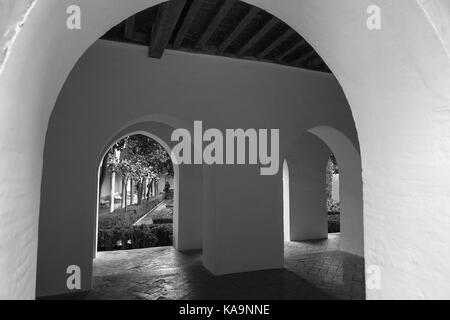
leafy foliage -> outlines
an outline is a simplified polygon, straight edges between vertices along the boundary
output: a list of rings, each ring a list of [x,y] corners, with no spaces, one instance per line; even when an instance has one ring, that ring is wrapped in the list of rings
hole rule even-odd
[[[327,200],[327,211],[330,213],[340,213],[340,202],[338,201],[329,200],[328,202]]]
[[[327,164],[326,171],[326,189],[327,207],[329,212],[334,211],[329,209],[333,206],[332,192],[333,176],[335,174],[339,174],[339,170],[335,156],[331,153]]]
[[[144,135],[134,135],[126,137],[113,146],[108,154],[108,166],[109,170],[118,173],[124,178],[139,181],[145,178],[158,179],[161,174],[166,173],[173,176],[173,167],[170,156],[164,148],[156,141]]]
[[[151,217],[154,224],[162,224],[173,223],[173,210],[169,210],[167,211],[163,211],[152,214],[152,216]]]
[[[137,249],[161,246],[167,246],[172,245],[173,239],[173,228],[172,224],[156,224],[152,225],[147,225],[133,226],[126,228],[117,228],[110,230],[100,230],[98,240],[98,251],[124,250],[127,249]]]
[[[330,160],[333,172],[333,174],[339,174],[339,170],[336,158],[334,154],[332,153],[331,153],[330,157],[329,161]]]

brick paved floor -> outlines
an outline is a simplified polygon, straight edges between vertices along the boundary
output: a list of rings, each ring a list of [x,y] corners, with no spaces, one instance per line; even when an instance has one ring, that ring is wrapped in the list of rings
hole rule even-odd
[[[205,299],[213,300],[230,299],[364,299],[364,262],[363,258],[339,251],[339,236],[331,235],[329,240],[306,242],[288,242],[285,247],[285,269],[253,272],[221,276],[213,276],[201,266],[201,252],[197,251],[181,253],[170,247],[154,248],[130,251],[100,252],[94,263],[94,289],[84,298],[91,299]]]
[[[330,235],[328,240],[313,241],[307,242],[290,242],[285,244],[285,264],[286,268],[337,299],[365,299],[364,268],[364,258],[344,252],[339,250],[339,235]]]

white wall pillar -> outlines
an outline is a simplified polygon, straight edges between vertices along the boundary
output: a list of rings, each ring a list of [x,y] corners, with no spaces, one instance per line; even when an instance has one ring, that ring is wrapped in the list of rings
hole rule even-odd
[[[260,176],[259,167],[246,165],[240,166],[225,165],[205,168],[204,188],[205,192],[203,228],[204,232],[203,249],[203,262],[206,268],[214,274],[224,274],[269,269],[283,268],[284,262],[282,214],[282,188],[281,167],[278,175],[270,176]]]
[[[304,133],[293,145],[287,158],[289,169],[290,217],[290,240],[297,241],[319,239],[323,239],[328,237],[326,200],[326,166],[331,152],[327,146],[317,137],[309,133]]]
[[[173,212],[178,215],[178,219],[173,220],[178,221],[178,225],[174,225],[174,247],[180,251],[202,249],[202,204],[203,190],[202,185],[203,181],[202,174],[202,167],[191,165],[181,165],[179,169],[179,177],[174,178],[174,207],[178,201],[178,212]]]
[[[290,224],[290,199],[289,176],[289,167],[287,163],[287,160],[284,160],[283,163],[283,213],[284,231],[283,229],[284,235],[284,240],[287,241],[291,241]]]

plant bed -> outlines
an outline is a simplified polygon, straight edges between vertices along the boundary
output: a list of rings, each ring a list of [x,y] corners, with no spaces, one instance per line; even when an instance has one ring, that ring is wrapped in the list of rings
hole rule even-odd
[[[127,228],[116,228],[112,230],[99,230],[98,245],[97,250],[102,251],[125,250],[164,246],[169,246],[173,244],[173,228],[172,224],[155,224],[151,225],[146,225],[134,226]]]
[[[140,205],[132,205],[128,206],[126,213],[124,208],[117,210],[113,213],[105,213],[99,214],[99,223],[98,221],[99,230],[112,230],[116,228],[122,229],[130,227],[137,221],[152,209],[158,205],[163,199],[163,195],[159,195],[147,201],[145,201]]]
[[[151,218],[154,224],[162,224],[173,223],[173,211],[171,210],[165,210],[163,211],[157,212],[151,215]]]

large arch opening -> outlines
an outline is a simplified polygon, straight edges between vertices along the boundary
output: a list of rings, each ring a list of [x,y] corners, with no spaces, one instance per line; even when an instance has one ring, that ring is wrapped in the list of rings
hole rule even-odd
[[[139,42],[144,35],[140,33],[138,21],[153,15],[158,27],[151,32],[150,56],[155,57],[154,47],[160,45],[161,37],[172,29],[173,35],[165,38],[173,49],[177,49],[177,38],[199,1],[185,2],[176,0],[163,4],[156,8],[147,9],[122,22],[105,35],[108,41],[99,41],[83,56],[73,71],[58,101],[47,137],[56,144],[48,150],[56,150],[63,135],[61,129],[88,113],[92,120],[84,122],[84,128],[90,132],[84,136],[93,136],[101,129],[93,126],[96,120],[101,123],[105,113],[109,113],[110,123],[104,125],[108,132],[113,132],[128,122],[148,116],[150,106],[152,113],[164,116],[174,114],[185,127],[191,127],[194,120],[200,119],[211,126],[225,130],[235,127],[246,128],[268,126],[279,126],[281,131],[286,132],[281,145],[292,140],[292,133],[304,130],[318,122],[332,123],[356,135],[353,119],[343,94],[323,61],[306,41],[284,23],[265,11],[241,2],[217,1],[215,10],[210,11],[213,20],[205,32],[191,34],[197,44],[192,47],[180,41],[181,51],[195,51],[199,46],[208,53],[212,46],[227,58],[202,58],[168,50],[162,60],[143,58],[142,52],[148,49]],[[281,230],[273,228],[282,225],[281,217],[272,213],[280,211],[282,202],[279,181],[276,176],[268,177],[260,176],[254,168],[243,166],[217,166],[208,170],[203,182],[205,192],[201,200],[195,187],[190,190],[191,200],[195,198],[195,206],[178,205],[191,215],[196,215],[195,219],[184,218],[185,224],[184,241],[180,241],[181,223],[174,220],[174,242],[176,250],[203,249],[202,265],[215,275],[230,274],[259,270],[283,268],[283,243]],[[51,286],[60,287],[61,280],[54,277],[56,267],[61,268],[68,263],[61,259],[60,265],[49,267],[48,262],[56,252],[42,235],[39,247],[38,282],[38,295],[44,295],[56,290]],[[275,108],[281,99],[286,105],[286,113],[277,122],[267,123],[267,119],[280,117]],[[85,262],[85,246],[79,246],[78,255],[86,275],[93,271]],[[163,128],[163,137],[153,127],[148,130],[169,144],[170,128]],[[312,112],[311,116],[300,124],[291,122],[289,114],[299,118],[306,112]],[[48,229],[51,214],[41,216],[41,229]],[[189,172],[191,180],[203,179],[194,166]],[[229,62],[230,58],[258,60],[265,63]],[[81,290],[89,290],[93,284],[85,278]],[[45,189],[43,207],[51,206],[51,202]],[[268,86],[264,81],[254,81],[268,79],[271,87],[263,95],[260,88]],[[238,99],[231,99],[227,92],[239,90]],[[259,224],[260,228],[246,228],[247,223]],[[213,23],[218,17],[223,20],[223,27]],[[253,117],[264,110],[267,116],[262,118]],[[58,198],[59,190],[53,190],[50,197]],[[80,224],[88,223],[76,217],[70,217]],[[126,39],[115,39],[118,30]],[[50,184],[48,174],[43,174],[46,185]],[[321,96],[324,90],[331,92],[330,96]],[[305,98],[305,92],[312,94],[313,99]],[[260,201],[261,194],[267,195],[264,202]],[[142,90],[141,82],[151,89]],[[117,75],[129,79],[126,84]],[[304,108],[298,106],[300,100],[304,100]],[[246,87],[246,95],[239,89]],[[199,215],[203,225],[200,230]],[[326,72],[311,72],[304,69]],[[46,169],[52,165],[45,163]],[[180,221],[184,215],[178,214]],[[75,141],[82,139],[71,137]],[[173,87],[166,85],[173,82]],[[77,105],[78,111],[72,110]]]
[[[232,5],[233,1],[217,2],[217,11],[210,12],[215,19],[221,16],[224,26],[212,32],[210,24],[204,33],[196,34],[195,28],[191,35],[204,45],[204,51],[213,45],[228,59],[204,58],[167,51],[163,59],[158,60],[142,57],[147,46],[131,46],[122,42],[139,43],[141,35],[138,21],[153,15],[167,22],[162,23],[163,31],[169,28],[167,18],[174,23],[173,12],[182,1],[172,1],[157,8],[147,9],[117,25],[105,36],[109,41],[98,41],[79,62],[73,71],[60,97],[51,121],[47,140],[55,146],[47,148],[51,158],[56,149],[61,151],[60,139],[67,134],[60,128],[69,128],[77,119],[84,120],[85,136],[95,137],[97,132],[114,132],[128,122],[148,117],[149,109],[160,118],[167,118],[170,113],[181,119],[177,125],[161,128],[163,135],[158,134],[158,126],[144,128],[170,144],[170,129],[193,126],[189,122],[200,119],[211,126],[222,129],[237,127],[250,128],[264,125],[254,114],[263,110],[268,114],[277,114],[275,101],[284,101],[288,110],[296,115],[307,111],[302,108],[298,109],[299,100],[291,95],[301,97],[301,92],[311,92],[318,97],[325,89],[334,93],[329,97],[317,99],[317,104],[305,99],[306,110],[315,109],[312,122],[331,122],[340,121],[353,132],[353,120],[344,97],[334,79],[327,74],[328,68],[310,45],[284,23],[265,11],[241,2]],[[195,186],[189,192],[195,204],[187,207],[180,202],[179,207],[189,214],[184,218],[185,232],[181,236],[182,214],[178,214],[179,228],[174,216],[174,247],[180,250],[204,248],[202,264],[216,275],[283,267],[282,232],[268,227],[281,225],[281,218],[271,213],[281,210],[281,194],[276,177],[262,177],[251,167],[218,167],[210,169],[203,182],[205,192],[201,201]],[[46,295],[64,282],[54,278],[55,268],[62,268],[67,263],[60,259],[60,265],[49,267],[48,262],[56,252],[45,238],[39,244],[38,295]],[[166,38],[172,49],[177,47],[177,35],[183,33],[183,27],[199,1],[188,1],[178,12],[181,20],[173,26],[173,36]],[[275,125],[288,132],[284,140],[289,141],[291,132],[299,130],[298,125],[290,122],[284,117]],[[48,208],[52,205],[50,199],[59,198],[60,190],[44,190],[43,207]],[[258,58],[263,62],[277,62],[278,66],[228,61],[229,56],[240,59]],[[235,82],[239,80],[248,92],[231,101],[227,91],[242,87]],[[49,228],[52,209],[45,209],[46,214],[41,216],[41,230]],[[150,56],[156,55],[152,51],[160,42],[157,28],[151,36]],[[262,95],[259,89],[267,84],[254,80],[264,74],[260,79],[270,79],[272,88]],[[92,271],[85,261],[85,252],[78,252],[83,269],[88,276]],[[202,178],[194,166],[189,172],[190,179],[197,181]],[[193,214],[201,218],[200,211],[205,212],[200,230],[198,219],[189,219]],[[244,226],[252,220],[262,227],[250,229]],[[85,278],[81,289],[88,290],[93,284]],[[94,138],[92,147],[104,144],[105,139]],[[199,46],[190,47],[181,41],[182,51],[193,50]],[[335,111],[319,112],[328,105],[335,105]],[[48,175],[44,169],[44,183],[54,185]],[[258,200],[261,192],[268,195],[265,204]],[[308,118],[301,126],[306,130],[312,123]],[[106,148],[119,138],[133,131],[128,131],[110,141]],[[126,38],[113,41],[117,31]],[[78,217],[70,217],[80,224],[87,224]],[[127,84],[118,79],[118,75],[128,78]],[[105,112],[110,116],[107,124],[103,122]],[[326,72],[317,73],[303,70],[303,68]],[[292,76],[301,82],[300,91]],[[86,121],[82,114],[88,114],[93,119]],[[72,141],[80,141],[84,138],[71,136]],[[142,91],[141,80],[149,89]],[[219,110],[228,110],[228,114],[222,113],[217,117]],[[51,161],[46,161],[45,168],[51,168]],[[239,252],[231,251],[233,247],[240,247]],[[170,81],[175,84],[174,89],[167,85]],[[239,223],[242,216],[247,223]],[[188,165],[179,172],[188,171]],[[327,119],[323,119],[322,114],[328,114]],[[200,210],[198,203],[203,202]],[[72,189],[82,188],[77,185]],[[233,81],[224,82],[227,78]]]

